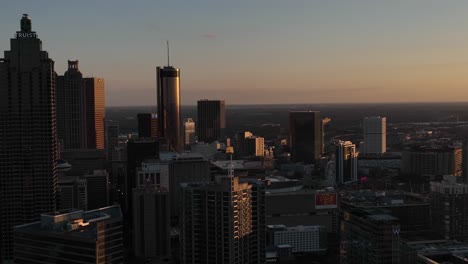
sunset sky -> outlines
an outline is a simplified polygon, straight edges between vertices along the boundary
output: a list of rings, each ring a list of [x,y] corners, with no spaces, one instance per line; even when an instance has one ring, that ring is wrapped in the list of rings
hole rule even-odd
[[[155,66],[167,65],[166,40],[170,42],[171,64],[181,69],[181,83],[182,105],[194,105],[198,99],[225,99],[227,104],[246,104],[375,102],[468,101],[468,1],[404,0],[377,1],[373,0],[322,0],[286,1],[282,0],[248,1],[127,1],[2,1],[0,12],[0,50],[10,50],[9,40],[19,28],[21,15],[25,12],[31,16],[33,28],[43,42],[43,47],[55,62],[55,69],[60,75],[65,72],[67,59],[80,60],[80,69],[85,76],[103,77],[106,81],[106,104],[110,106],[133,105],[151,105],[156,103]]]

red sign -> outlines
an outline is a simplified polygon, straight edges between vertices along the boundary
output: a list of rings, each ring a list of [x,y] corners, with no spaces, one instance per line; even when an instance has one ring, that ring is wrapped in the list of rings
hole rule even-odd
[[[337,197],[336,193],[332,193],[334,194],[316,194],[315,197],[315,208],[318,209],[337,208]]]

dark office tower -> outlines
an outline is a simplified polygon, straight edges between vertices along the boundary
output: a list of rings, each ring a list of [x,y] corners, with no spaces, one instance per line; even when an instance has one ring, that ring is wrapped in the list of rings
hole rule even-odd
[[[138,123],[138,136],[141,138],[150,138],[156,140],[158,139],[158,121],[157,114],[155,113],[140,113],[137,115]]]
[[[256,183],[239,182],[239,177],[229,176],[218,177],[216,183],[182,183],[182,206],[181,211],[182,215],[181,236],[182,256],[181,263],[224,263],[228,264],[265,263],[265,218],[262,196],[256,192],[264,193],[264,189],[254,185],[262,185],[263,183]]]
[[[87,141],[87,148],[92,149],[104,149],[105,140],[104,139],[105,106],[104,79],[100,78],[85,78],[86,100],[86,119]]]
[[[157,96],[158,112],[157,112],[159,123],[158,130],[159,128],[159,137],[161,138],[161,142],[166,150],[179,152],[183,152],[183,143],[181,131],[180,93],[180,70],[171,66],[166,66],[165,68],[157,67]]]
[[[58,183],[56,163],[57,157],[55,98],[55,84],[54,61],[48,57],[48,53],[42,50],[42,42],[31,28],[31,20],[25,13],[21,20],[21,31],[17,31],[15,38],[11,39],[11,50],[4,53],[4,58],[0,60],[0,262],[13,259],[13,226],[39,220],[42,212],[56,211],[56,195]]]
[[[171,243],[170,238],[169,194],[167,189],[156,185],[157,179],[160,176],[152,172],[148,177],[143,172],[139,177],[139,186],[133,189],[133,217],[134,221],[133,246],[135,256],[142,259],[164,259],[170,257],[171,253],[170,248]]]
[[[125,212],[124,214],[127,221],[126,228],[132,228],[132,190],[137,187],[137,168],[141,166],[142,162],[147,159],[155,159],[159,158],[159,147],[158,142],[150,139],[139,139],[128,141],[127,146],[127,176],[125,180],[125,186],[123,190],[125,199]]]
[[[113,156],[115,151],[119,144],[119,126],[116,122],[108,121],[110,122],[106,122],[106,157],[107,161],[112,161],[114,160]]]
[[[225,100],[204,100],[199,100],[197,103],[197,114],[198,118],[197,122],[198,140],[200,142],[210,143],[216,140],[224,139],[225,135],[226,124],[225,105]]]
[[[85,175],[86,180],[87,184],[87,210],[93,210],[98,208],[107,207],[109,204],[109,180],[108,173],[104,170],[94,170],[91,174]]]
[[[59,142],[61,143],[61,149],[83,149],[87,148],[86,117],[86,104],[85,95],[84,80],[80,71],[78,61],[72,61],[68,60],[68,69],[63,76],[57,76],[56,80],[57,130]]]
[[[322,123],[319,111],[295,111],[290,113],[289,117],[290,139],[290,143],[292,159],[295,162],[314,163],[321,158],[322,142],[322,138],[321,134],[322,128]]]

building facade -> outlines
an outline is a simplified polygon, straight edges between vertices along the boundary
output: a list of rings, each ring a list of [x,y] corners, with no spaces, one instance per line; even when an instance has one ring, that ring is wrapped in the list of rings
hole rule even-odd
[[[380,155],[386,152],[386,117],[382,117],[378,116],[379,117],[367,117],[363,119],[363,127],[364,147],[359,149],[361,154],[368,155]]]
[[[456,182],[456,177],[446,175],[441,182],[431,182],[431,192],[430,192],[432,212],[432,220],[433,230],[442,236],[446,239],[450,239],[462,241],[468,240],[468,209],[466,205],[468,204],[468,184],[460,184]]]
[[[398,218],[388,214],[381,210],[373,209],[374,210],[354,209],[352,210],[344,211],[341,227],[341,263],[346,264],[395,264],[400,263],[400,228]]]
[[[225,101],[223,100],[208,100],[199,100],[197,103],[197,129],[198,141],[201,142],[210,143],[214,141],[224,139],[225,135],[226,124]]]
[[[182,218],[181,233],[182,263],[224,263],[228,264],[243,263],[265,263],[265,236],[264,213],[262,209],[261,202],[264,195],[263,183],[240,183],[238,177],[231,176],[218,178],[216,183],[182,183]]]
[[[326,251],[327,247],[327,229],[323,226],[301,226],[287,227],[284,225],[267,225],[268,230],[269,244],[271,246],[290,245],[292,248],[292,252],[297,253],[302,253],[321,252]]]
[[[10,40],[11,50],[4,52],[4,58],[0,60],[0,189],[0,262],[13,259],[13,226],[39,220],[42,212],[56,211],[56,195],[58,186],[57,171],[57,156],[55,86],[54,61],[48,57],[48,53],[42,50],[42,42],[32,29],[30,17],[26,14],[20,19],[21,30],[16,32],[16,37]]]
[[[173,224],[175,225],[179,223],[179,219],[180,209],[182,205],[180,200],[181,194],[180,184],[187,182],[209,182],[211,178],[210,170],[211,164],[204,157],[197,153],[184,153],[176,156],[169,164],[169,189],[171,209],[171,219]]]
[[[314,163],[320,159],[322,148],[322,123],[319,111],[296,111],[289,113],[290,145],[292,161],[297,162]]]
[[[181,131],[181,127],[180,92],[180,70],[171,66],[164,67],[157,67],[157,112],[159,123],[158,129],[161,140],[162,147],[169,151],[182,152],[183,150],[183,144]]]
[[[155,185],[157,174],[139,174],[138,178],[139,186],[133,189],[133,220],[134,224],[133,237],[133,245],[135,257],[147,260],[152,259],[169,259],[171,254],[170,227],[169,194],[167,188],[162,187]]]

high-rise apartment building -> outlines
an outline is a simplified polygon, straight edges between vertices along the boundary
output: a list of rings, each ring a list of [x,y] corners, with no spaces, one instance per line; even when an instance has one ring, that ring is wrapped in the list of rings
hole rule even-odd
[[[157,173],[140,173],[138,176],[138,187],[133,189],[133,220],[134,224],[133,237],[133,245],[135,256],[142,259],[166,259],[170,257],[171,253],[170,247],[171,243],[170,238],[170,223],[169,194],[167,188],[161,187],[156,184],[158,176]],[[149,164],[142,164],[143,167]]]
[[[264,188],[262,182],[239,182],[239,178],[234,176],[232,170],[229,176],[219,177],[216,182],[208,183],[182,183],[182,209],[181,207],[182,218],[181,233],[182,263],[224,263],[228,264],[245,263],[265,263],[265,255]]]
[[[178,224],[178,218],[182,204],[180,200],[180,192],[181,194],[180,184],[186,182],[209,182],[211,175],[210,173],[211,163],[198,153],[184,153],[176,156],[169,164],[169,188],[171,208],[171,219],[174,224]]]
[[[335,154],[336,158],[336,184],[343,184],[357,181],[357,155],[355,146],[352,142],[348,141],[339,141],[336,145],[336,150]]]
[[[432,222],[433,230],[442,236],[446,239],[450,239],[463,241],[468,239],[468,184],[460,184],[456,182],[456,177],[446,175],[441,182],[431,182],[431,192],[430,192],[432,211]]]
[[[210,143],[214,141],[223,139],[225,136],[226,123],[225,102],[224,100],[208,100],[199,100],[197,103],[197,121],[198,141],[201,142]]]
[[[83,78],[82,74],[79,69],[79,62],[68,60],[68,69],[63,76],[56,76],[56,83],[57,126],[58,137],[62,145],[61,148],[66,149],[104,149],[104,128],[105,110],[104,79],[100,78]]]
[[[379,117],[367,117],[363,119],[363,128],[364,144],[363,148],[360,148],[360,152],[364,155],[380,155],[386,152],[386,117],[382,117],[378,116]]]
[[[138,136],[141,138],[150,138],[156,140],[158,140],[158,118],[156,113],[140,113],[137,115],[138,123]]]
[[[42,213],[39,221],[21,225],[15,227],[14,238],[14,248],[15,264],[21,264],[58,263],[67,263],[74,264],[85,263],[108,264],[124,264],[124,258],[122,224],[122,215],[119,205],[88,211],[76,210],[68,210],[60,212]]]
[[[289,114],[290,143],[292,160],[295,162],[299,162],[314,163],[320,159],[322,148],[322,123],[319,111],[294,111]]]
[[[166,66],[164,67],[157,67],[157,112],[159,123],[158,130],[159,128],[159,136],[162,140],[160,142],[165,149],[170,151],[183,152],[183,144],[181,131],[181,127],[180,92],[180,70],[171,66]]]
[[[192,118],[187,118],[187,119],[184,124],[184,139],[185,147],[187,148],[191,145],[195,143],[195,139],[196,133],[195,128],[195,123]]]
[[[458,147],[442,147],[438,148],[426,147],[414,147],[403,151],[402,157],[402,172],[416,178],[433,176],[440,175],[438,176],[446,175],[461,176],[462,172],[462,149]]]
[[[16,32],[16,37],[10,40],[11,50],[4,52],[4,58],[0,60],[0,208],[0,262],[13,259],[13,227],[40,219],[40,213],[56,211],[57,175],[57,155],[55,99],[55,84],[54,61],[48,57],[48,53],[42,50],[42,42],[32,29],[30,16],[24,14],[21,20],[21,30]]]

